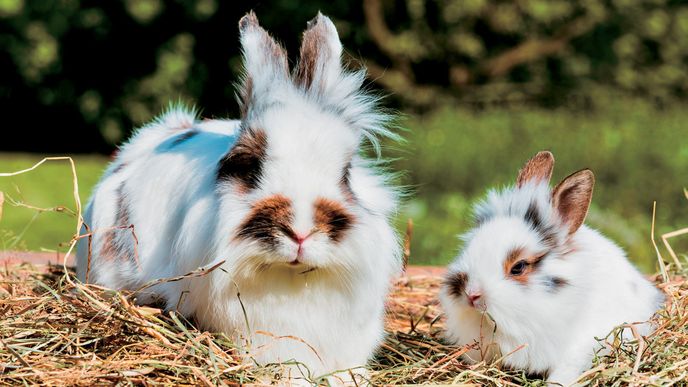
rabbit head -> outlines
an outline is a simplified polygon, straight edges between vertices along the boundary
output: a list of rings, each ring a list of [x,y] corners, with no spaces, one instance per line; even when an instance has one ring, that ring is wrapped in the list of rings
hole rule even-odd
[[[366,73],[344,71],[341,61],[342,48],[334,23],[320,13],[310,22],[304,33],[298,63],[290,73],[285,51],[259,24],[253,12],[240,19],[239,26],[245,73],[239,92],[242,115],[238,138],[220,165],[218,172],[223,191],[232,199],[225,202],[233,219],[240,219],[233,232],[234,251],[242,250],[253,266],[280,264],[296,268],[351,264],[341,257],[355,259],[346,242],[366,221],[370,211],[366,206],[366,197],[376,192],[356,192],[356,181],[365,180],[367,172],[356,170],[363,162],[357,155],[362,138],[390,134],[384,126],[386,118],[375,106],[376,99],[360,91]],[[393,202],[392,198],[386,197],[380,201]]]
[[[575,246],[571,243],[572,237],[583,223],[591,201],[594,179],[592,172],[586,169],[568,176],[552,190],[548,186],[555,160],[550,152],[539,152],[519,171],[516,186],[500,191],[491,191],[485,200],[476,207],[476,227],[465,235],[465,248],[449,271],[444,286],[445,297],[461,308],[488,312],[502,332],[517,331],[522,326],[532,329],[522,321],[532,320],[533,313],[542,311],[545,317],[562,301],[559,295],[562,289],[570,285],[571,277],[567,263],[561,264]]]

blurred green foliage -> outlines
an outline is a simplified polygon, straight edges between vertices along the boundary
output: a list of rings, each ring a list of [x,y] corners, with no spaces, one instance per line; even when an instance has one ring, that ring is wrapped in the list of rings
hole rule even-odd
[[[150,120],[172,101],[180,100],[202,107],[205,116],[227,116],[237,113],[233,85],[238,79],[241,67],[236,24],[240,17],[254,7],[261,17],[261,21],[278,36],[284,36],[293,56],[297,51],[300,33],[322,4],[303,4],[295,0],[285,0],[274,5],[248,1],[239,3],[210,0],[128,0],[104,2],[89,0],[64,0],[25,2],[17,0],[0,0],[0,74],[0,107],[8,127],[30,127],[35,131],[15,131],[17,141],[0,143],[0,150],[44,152],[110,152],[137,127]],[[346,15],[361,5],[340,1],[326,7],[336,13]],[[343,37],[347,35],[346,23],[340,23]]]
[[[405,111],[423,112],[433,110],[439,102],[453,101],[478,107],[529,103],[541,106],[560,106],[572,103],[593,107],[602,103],[594,91],[599,85],[662,104],[688,96],[688,4],[680,0],[524,0],[514,1],[492,0],[340,0],[301,2],[296,0],[228,2],[213,0],[122,0],[118,1],[70,0],[42,1],[0,0],[0,73],[0,107],[10,127],[28,126],[41,131],[42,137],[16,132],[24,141],[0,144],[3,150],[108,152],[137,126],[151,119],[171,100],[183,100],[203,107],[205,116],[235,115],[234,86],[241,68],[235,23],[248,9],[255,9],[262,23],[289,48],[291,62],[295,62],[301,31],[319,9],[333,18],[354,65],[366,64],[376,85],[392,95],[388,102]],[[70,125],[55,131],[54,123]]]
[[[364,0],[364,9],[370,38],[384,55],[381,63],[367,62],[373,74],[381,77],[379,82],[404,98],[405,103],[433,107],[439,99],[452,97],[478,104],[530,100],[551,105],[562,104],[571,93],[592,103],[597,103],[587,91],[590,83],[606,85],[628,93],[663,101],[677,97],[685,98],[688,91],[688,4],[682,1],[662,0],[527,0],[511,1],[489,0]]]

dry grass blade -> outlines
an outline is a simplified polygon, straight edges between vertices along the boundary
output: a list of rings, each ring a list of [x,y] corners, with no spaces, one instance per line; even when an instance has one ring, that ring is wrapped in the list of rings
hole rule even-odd
[[[683,267],[675,252],[668,241],[668,239],[679,236],[683,235],[688,234],[688,228],[684,228],[682,229],[667,233],[662,235],[662,240],[665,246],[677,267],[681,270]]]
[[[652,244],[657,255],[658,262],[660,270],[663,280],[665,283],[669,280],[668,276],[665,262],[660,252],[655,239],[655,231],[656,209],[656,200],[653,204],[652,217],[651,230],[651,234],[650,236]]]
[[[404,240],[403,259],[403,270],[405,271],[408,265],[409,260],[411,255],[411,244],[413,232],[413,220],[410,218],[408,218],[405,236]]]
[[[73,196],[75,200],[76,206],[76,212],[81,219],[81,203],[79,195],[78,181],[76,171],[76,167],[74,161],[71,157],[61,156],[59,157],[48,157],[44,158],[35,164],[31,167],[19,171],[8,173],[0,173],[0,177],[10,177],[15,176],[33,171],[46,162],[51,161],[68,161],[70,164],[71,171],[73,179]],[[75,235],[79,234],[81,226],[81,220],[77,224]]]
[[[192,278],[204,276],[212,272],[217,269],[225,263],[225,260],[219,260],[221,261],[214,262],[210,264],[196,269],[183,275],[173,277],[157,279],[146,284],[137,289],[134,293],[135,294],[139,293],[154,286],[164,283],[180,281],[186,278]]]

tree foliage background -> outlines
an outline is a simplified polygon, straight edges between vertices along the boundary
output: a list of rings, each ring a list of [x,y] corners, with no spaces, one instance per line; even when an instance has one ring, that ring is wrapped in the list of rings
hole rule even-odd
[[[255,10],[262,24],[287,46],[292,63],[296,58],[301,31],[318,10],[330,16],[337,26],[351,66],[366,66],[371,76],[371,86],[388,95],[384,103],[404,113],[406,145],[390,144],[385,155],[397,158],[391,168],[406,172],[402,179],[411,192],[399,220],[402,230],[408,216],[417,221],[413,247],[425,262],[445,262],[457,249],[455,235],[469,226],[469,207],[488,187],[508,183],[524,160],[540,149],[552,149],[558,160],[555,179],[586,166],[596,171],[598,182],[590,221],[651,265],[652,251],[648,239],[652,200],[659,200],[658,226],[667,230],[684,227],[688,212],[682,187],[688,186],[688,114],[685,108],[688,95],[688,2],[675,0],[326,0],[309,1],[131,0],[109,1],[79,0],[0,0],[0,107],[6,139],[0,142],[0,150],[57,153],[77,152],[110,154],[135,128],[153,118],[171,102],[180,100],[200,107],[204,117],[230,117],[238,114],[233,89],[241,69],[236,21],[250,9]],[[85,176],[86,182],[97,179],[97,161],[92,176]],[[34,234],[48,240],[49,231]]]
[[[104,2],[84,0],[31,1],[21,0],[0,0],[0,105],[6,126],[25,141],[2,142],[2,149],[22,149],[34,151],[109,151],[135,127],[152,118],[169,100],[180,99],[202,106],[206,115],[223,116],[235,113],[233,84],[240,70],[236,22],[248,9],[255,9],[264,25],[285,43],[293,57],[305,24],[319,9],[334,18],[350,56],[366,64],[376,85],[390,92],[398,107],[423,111],[451,99],[478,105],[528,101],[549,106],[573,102],[594,105],[598,85],[649,98],[660,103],[676,98],[684,99],[688,90],[688,4],[679,0],[511,0],[365,0],[359,3],[346,0],[315,1],[231,2],[212,0],[128,0]]]

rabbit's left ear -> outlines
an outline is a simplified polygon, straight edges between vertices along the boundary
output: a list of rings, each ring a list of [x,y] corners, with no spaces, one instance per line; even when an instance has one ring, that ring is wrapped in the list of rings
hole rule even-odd
[[[269,100],[266,96],[278,83],[288,81],[289,75],[287,56],[283,47],[272,38],[260,25],[254,12],[250,11],[239,20],[240,40],[243,57],[243,62],[245,74],[240,90],[240,96],[242,107],[242,116],[245,117],[253,106],[261,101]]]
[[[516,184],[519,188],[531,181],[538,183],[542,182],[549,183],[552,175],[554,164],[554,157],[552,153],[548,151],[539,152],[529,160],[519,172]]]
[[[573,174],[567,177],[554,188],[552,195],[552,203],[555,210],[557,210],[562,219],[569,228],[569,234],[573,234],[584,222],[588,212],[591,202],[594,184],[594,175],[592,171],[588,169],[584,169]]]
[[[294,74],[294,83],[312,92],[323,93],[335,86],[342,70],[341,61],[342,45],[335,27],[331,20],[319,12],[315,18],[308,22],[306,31],[304,32],[300,52],[300,58]]]

